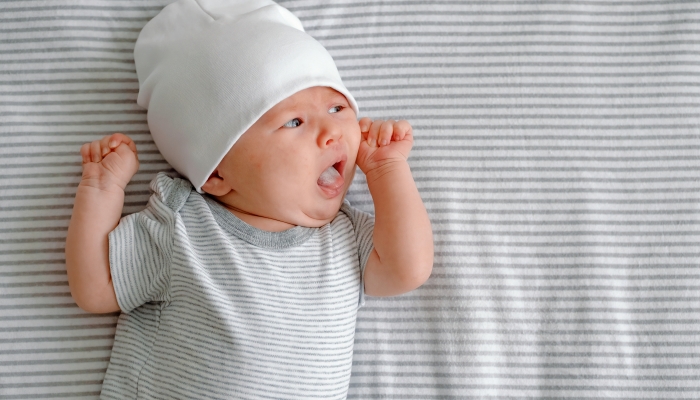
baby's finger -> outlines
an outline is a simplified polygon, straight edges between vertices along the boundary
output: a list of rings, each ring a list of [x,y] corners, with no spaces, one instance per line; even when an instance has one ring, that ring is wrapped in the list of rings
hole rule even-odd
[[[379,146],[385,146],[389,144],[391,140],[393,132],[395,120],[388,120],[383,122],[380,128],[377,142],[378,142]]]
[[[128,136],[122,133],[114,133],[110,138],[110,147],[115,148],[119,146],[119,144],[123,143],[129,146],[131,150],[135,153],[137,153],[137,149],[134,141]]]
[[[81,146],[80,151],[81,155],[83,164],[89,162],[90,162],[90,143],[85,143]]]
[[[361,133],[367,133],[369,130],[372,123],[372,120],[368,117],[363,117],[359,122]]]
[[[377,140],[381,126],[384,121],[380,120],[375,120],[370,127],[368,133],[367,138],[367,142],[370,147],[377,147]]]
[[[104,157],[110,152],[110,148],[109,144],[110,136],[105,136],[99,141],[101,150],[101,156]]]
[[[100,141],[98,140],[97,140],[90,143],[90,147],[91,161],[94,162],[100,162],[102,158],[101,153]]]
[[[403,140],[406,135],[412,132],[412,128],[409,122],[405,120],[400,120],[394,124],[394,140]]]

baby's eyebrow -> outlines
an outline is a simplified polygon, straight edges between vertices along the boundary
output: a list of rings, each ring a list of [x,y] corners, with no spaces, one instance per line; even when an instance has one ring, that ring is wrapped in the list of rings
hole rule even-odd
[[[349,104],[349,101],[341,94],[336,94],[338,95],[334,95],[333,100],[335,102],[341,102],[345,104]]]

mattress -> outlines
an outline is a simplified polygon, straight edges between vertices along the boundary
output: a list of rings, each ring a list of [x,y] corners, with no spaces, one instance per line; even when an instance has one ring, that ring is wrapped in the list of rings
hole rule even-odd
[[[700,117],[700,2],[679,0],[637,1],[559,0],[530,1],[280,0],[333,55],[344,82],[360,104],[361,116],[410,120],[416,140],[408,161],[433,225],[436,259],[431,278],[415,291],[396,297],[368,297],[358,316],[349,399],[700,399]],[[143,210],[150,194],[148,184],[158,171],[172,171],[150,139],[145,110],[136,104],[138,88],[132,49],[141,27],[171,1],[52,0],[4,0],[0,6],[0,399],[97,399],[111,351],[118,314],[88,314],[77,307],[69,294],[64,255],[66,232],[81,171],[80,145],[114,132],[125,132],[137,142],[142,167],[127,187],[123,215]],[[359,170],[347,197],[352,204],[368,212],[374,211],[364,177]]]

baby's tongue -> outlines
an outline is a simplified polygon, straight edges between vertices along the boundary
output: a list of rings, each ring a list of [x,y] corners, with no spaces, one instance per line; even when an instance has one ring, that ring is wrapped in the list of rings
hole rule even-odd
[[[318,185],[324,187],[332,189],[336,189],[343,185],[344,181],[342,177],[338,171],[332,166],[329,166],[320,176],[317,182]]]

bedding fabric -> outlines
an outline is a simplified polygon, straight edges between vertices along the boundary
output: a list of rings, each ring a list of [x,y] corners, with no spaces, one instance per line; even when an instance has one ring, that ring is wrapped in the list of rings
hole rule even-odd
[[[574,0],[520,1],[280,0],[332,54],[345,84],[357,100],[363,116],[410,120],[416,138],[409,162],[433,224],[436,260],[430,281],[412,293],[392,298],[368,297],[358,316],[349,399],[603,399],[700,399],[700,181],[700,2],[683,0],[634,1]],[[92,315],[78,309],[69,294],[64,261],[65,236],[81,171],[80,145],[114,132],[124,132],[136,140],[142,167],[127,188],[124,216],[144,208],[150,194],[148,184],[158,171],[174,172],[155,148],[148,130],[145,110],[136,104],[138,86],[132,50],[141,27],[171,1],[7,0],[0,2],[0,340],[0,399],[97,399],[113,343],[117,314]],[[372,213],[372,204],[363,175],[359,172],[347,197],[353,206]]]

